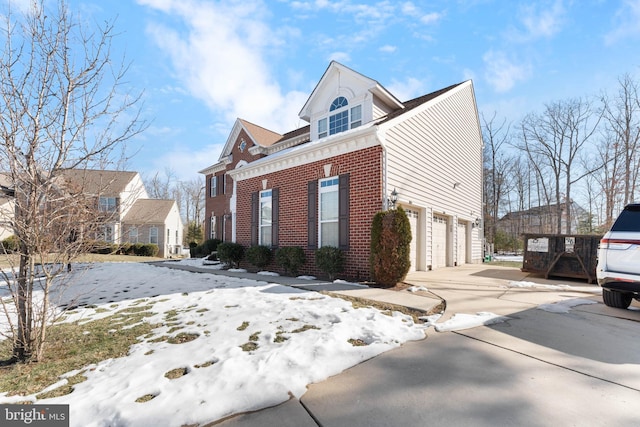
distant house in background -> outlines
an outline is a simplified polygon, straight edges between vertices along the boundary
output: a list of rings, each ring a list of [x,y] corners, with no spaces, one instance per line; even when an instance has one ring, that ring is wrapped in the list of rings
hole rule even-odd
[[[15,207],[13,201],[14,195],[13,186],[9,178],[0,172],[0,241],[1,241],[14,234],[13,232],[12,219],[14,218],[15,210],[14,212]]]
[[[510,212],[499,219],[496,225],[496,230],[518,238],[525,234],[558,234],[557,214],[558,204],[551,204],[532,208],[527,210]],[[584,234],[590,231],[586,225],[589,221],[589,213],[573,201],[571,204],[571,225],[570,229],[572,234]],[[565,212],[566,207],[564,203],[559,205],[562,212],[561,234],[569,234]]]
[[[71,192],[78,191],[86,197],[92,197],[96,199],[97,215],[103,214],[107,219],[103,225],[97,239],[116,244],[125,243],[150,243],[158,245],[160,257],[168,257],[181,253],[182,249],[183,226],[175,200],[166,200],[150,199],[140,175],[136,172],[126,171],[92,170],[66,170],[61,175],[66,182],[59,184]]]
[[[159,257],[168,257],[182,254],[182,241],[183,227],[180,213],[175,200],[153,199],[138,199],[128,211],[122,220],[121,226],[122,232],[122,241],[133,244],[138,243],[156,243],[160,250]]]
[[[279,134],[240,119],[236,120],[218,161],[200,172],[206,177],[206,231],[208,237],[237,242],[245,246],[264,245],[271,247],[297,246],[305,249],[307,262],[303,272],[318,274],[314,261],[314,252],[323,245],[342,248],[346,258],[344,276],[366,281],[370,276],[369,258],[371,225],[375,214],[395,204],[404,208],[409,218],[413,238],[411,244],[411,269],[425,270],[482,262],[482,141],[472,81],[461,82],[411,100],[402,102],[376,81],[334,61],[329,66],[303,106],[298,118],[311,124],[284,134]]]

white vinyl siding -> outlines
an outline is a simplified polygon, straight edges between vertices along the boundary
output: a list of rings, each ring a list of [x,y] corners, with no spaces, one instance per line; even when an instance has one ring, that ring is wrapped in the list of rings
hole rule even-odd
[[[471,83],[467,82],[436,99],[425,104],[426,108],[407,113],[410,117],[394,126],[391,121],[386,134],[388,189],[398,188],[401,200],[410,200],[412,205],[440,212],[446,212],[447,216],[471,222],[482,213],[482,143]],[[471,254],[471,262],[482,262],[482,243],[479,228],[474,228],[471,233],[471,249],[464,249]],[[418,236],[430,245],[434,240],[434,229],[427,225],[424,235]],[[425,265],[441,265],[441,260],[428,260],[429,255],[443,252],[427,248],[425,255]],[[451,243],[456,237],[448,236]]]

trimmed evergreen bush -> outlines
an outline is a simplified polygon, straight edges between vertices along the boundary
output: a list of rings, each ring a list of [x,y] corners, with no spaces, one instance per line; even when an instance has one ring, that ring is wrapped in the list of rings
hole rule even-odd
[[[194,247],[191,251],[191,256],[195,258],[202,257],[208,257],[211,253],[216,251],[218,246],[218,245],[223,242],[219,239],[208,239],[201,244]],[[191,248],[191,242],[189,247]]]
[[[218,259],[224,263],[228,266],[232,268],[239,268],[240,263],[244,257],[245,247],[238,243],[228,242],[221,242],[217,247]]]
[[[344,269],[345,259],[344,252],[338,248],[329,246],[325,246],[318,249],[315,254],[317,268],[328,275],[330,280],[334,280],[336,274],[342,272]]]
[[[248,248],[245,253],[246,258],[248,262],[257,267],[261,269],[267,266],[271,262],[272,256],[272,252],[270,248],[266,246],[262,245],[256,245]]]
[[[155,257],[159,252],[159,247],[155,244],[142,244],[137,250],[136,255],[141,256]]]
[[[19,241],[17,237],[18,236],[12,235],[5,239],[1,242],[3,249],[6,253],[13,253],[18,251],[19,249]]]
[[[300,247],[282,247],[277,250],[275,256],[276,263],[283,268],[286,274],[297,275],[300,268],[306,262],[304,250]]]
[[[402,207],[378,213],[374,216],[371,229],[370,264],[373,278],[380,285],[386,287],[392,287],[405,278],[410,268],[410,243],[412,238],[410,225],[407,215]]]

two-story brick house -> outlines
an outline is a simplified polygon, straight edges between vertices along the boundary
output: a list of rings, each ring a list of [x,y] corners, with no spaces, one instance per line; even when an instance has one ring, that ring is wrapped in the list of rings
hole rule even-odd
[[[424,270],[482,261],[482,141],[472,81],[462,82],[406,102],[400,101],[376,81],[336,62],[331,62],[298,116],[311,124],[282,135],[239,119],[235,124],[217,163],[201,171],[207,180],[206,227],[208,236],[249,245],[262,244],[274,247],[301,246],[307,251],[306,272],[316,274],[313,252],[321,246],[337,246],[345,251],[347,264],[344,276],[362,280],[369,279],[370,226],[375,213],[388,207],[392,198],[408,212],[413,234],[411,257],[413,270]]]

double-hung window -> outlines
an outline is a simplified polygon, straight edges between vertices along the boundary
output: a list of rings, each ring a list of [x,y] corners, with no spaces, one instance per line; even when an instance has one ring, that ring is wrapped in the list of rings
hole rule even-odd
[[[108,197],[100,196],[99,203],[99,210],[102,212],[115,212],[116,210],[116,198],[114,197]]]
[[[106,242],[112,243],[113,242],[114,234],[113,225],[104,225],[102,228],[102,232],[101,236],[103,241]]]
[[[323,118],[318,121],[318,136],[319,138],[323,138],[327,136],[328,135],[327,130],[327,118]]]
[[[215,197],[217,194],[217,177],[218,176],[214,175],[210,178],[210,197]]]
[[[339,247],[339,178],[333,177],[319,181],[319,242],[321,247],[326,246],[330,246]]]
[[[151,226],[149,230],[149,243],[152,244],[158,244],[158,228],[154,226]]]
[[[138,243],[138,228],[136,227],[131,227],[129,230],[129,243]]]
[[[272,222],[273,218],[272,201],[272,190],[260,191],[259,220],[259,245],[270,246],[272,245]]]

